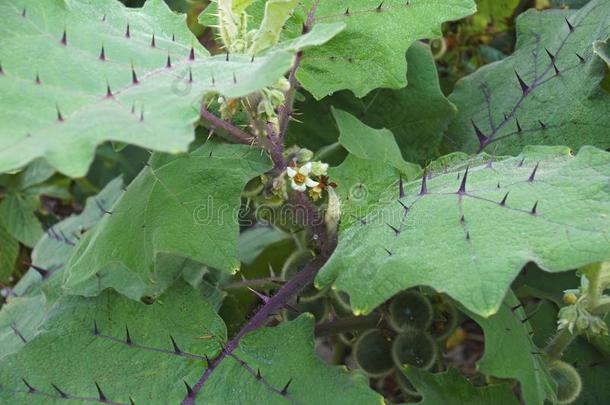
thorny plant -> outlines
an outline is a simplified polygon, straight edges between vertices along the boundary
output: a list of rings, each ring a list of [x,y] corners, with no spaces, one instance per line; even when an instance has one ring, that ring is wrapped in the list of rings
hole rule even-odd
[[[304,2],[307,7],[297,39],[287,46],[281,30],[295,21],[296,0],[267,0],[264,15],[249,15],[253,1],[217,0],[214,29],[223,53],[200,61],[200,49],[191,44],[183,61],[172,58],[173,46],[183,47],[174,33],[152,31],[147,51],[169,46],[162,65],[139,74],[133,61],[123,66],[131,78],[124,88],[113,87],[106,78],[104,99],[72,108],[66,99],[55,101],[53,123],[70,129],[86,110],[111,103],[131,125],[161,125],[148,115],[146,102],[158,113],[156,100],[140,101],[136,90],[156,92],[147,86],[152,76],[196,86],[205,77],[196,102],[200,123],[209,130],[207,139],[185,157],[154,154],[134,181],[119,193],[120,181],[113,181],[76,216],[48,227],[26,266],[32,270],[17,287],[4,289],[12,301],[0,313],[0,326],[8,330],[7,349],[0,351],[0,364],[10,365],[0,381],[0,399],[136,404],[135,395],[104,385],[113,379],[83,365],[83,379],[95,374],[88,389],[44,380],[46,364],[57,365],[67,375],[75,370],[63,364],[64,346],[114,353],[119,360],[99,359],[113,372],[118,361],[134,365],[159,360],[157,384],[167,384],[147,396],[154,403],[173,394],[178,373],[183,382],[181,405],[200,403],[309,403],[309,391],[324,383],[348,402],[412,401],[437,397],[444,404],[463,398],[473,403],[497,399],[502,403],[531,402],[573,403],[583,395],[584,384],[568,350],[590,343],[607,356],[610,273],[606,223],[608,215],[608,153],[586,146],[575,156],[569,148],[526,148],[517,158],[485,154],[508,139],[542,136],[532,143],[545,143],[565,125],[554,116],[540,117],[535,124],[519,122],[518,115],[535,104],[545,88],[574,74],[600,74],[600,60],[587,49],[576,53],[570,66],[558,63],[576,36],[595,24],[582,21],[598,13],[610,16],[610,4],[605,0],[594,0],[579,13],[562,15],[559,44],[549,50],[535,32],[534,65],[527,77],[515,69],[512,83],[520,93],[507,112],[494,111],[499,86],[492,74],[478,81],[475,90],[484,108],[484,126],[475,115],[468,117],[472,130],[467,136],[478,141],[477,156],[454,153],[420,168],[405,162],[391,132],[366,126],[348,113],[331,108],[341,136],[327,152],[289,143],[289,128],[297,122],[297,100],[303,101],[299,73],[315,71],[304,47],[322,45],[333,36],[341,47],[348,47],[360,18],[392,16],[439,3],[419,1],[339,6],[318,0]],[[234,281],[207,267],[204,278],[189,259],[226,271],[226,246],[233,244],[224,212],[213,211],[214,197],[247,214],[254,207],[254,221],[286,233],[297,248],[281,261],[281,275]],[[554,292],[534,283],[515,281],[513,289],[525,288],[519,303],[511,288],[512,280],[529,261],[553,272],[579,268],[581,286],[564,291],[562,308],[554,313]],[[261,305],[225,339],[226,326],[213,307],[223,300],[217,286],[227,291],[247,289]],[[356,368],[370,380],[325,367],[311,359],[310,345],[292,339],[305,334],[299,323],[310,322],[304,312],[314,314],[316,341],[331,347],[330,362]],[[1,185],[20,197],[47,179],[28,168]],[[469,338],[482,340],[499,355],[486,351],[478,373],[464,366]],[[274,59],[291,61],[291,68],[257,81],[246,77],[250,65],[271,69]],[[122,233],[139,247],[135,256],[115,260],[123,248],[112,239]],[[324,20],[340,20],[341,24],[323,26],[333,35],[297,46]],[[544,323],[535,317],[546,308],[557,318],[557,332],[534,333]],[[350,70],[360,62],[353,57],[319,56],[332,67],[317,68],[326,74],[342,62]],[[113,38],[105,38],[95,63],[113,64]],[[130,22],[120,29],[121,40],[140,41],[142,26]],[[340,146],[350,154],[341,165],[332,169],[324,156]],[[32,300],[48,300],[52,309],[58,284],[67,295],[55,312]],[[59,38],[60,52],[71,47],[74,40],[66,24]],[[21,366],[42,347],[45,367]],[[24,321],[12,314],[23,310],[42,313],[41,320]],[[22,22],[44,9],[25,6],[17,10]],[[589,109],[604,108],[597,82],[585,100],[602,101]],[[14,65],[0,65],[2,81],[13,75]],[[36,70],[33,86],[44,88],[47,79]],[[443,135],[460,150],[459,136],[449,131]],[[0,167],[22,167],[0,154]],[[608,27],[601,27],[595,40],[607,41]],[[460,366],[478,388],[450,368]],[[190,240],[177,247],[167,234]],[[514,353],[517,365],[498,363]],[[542,69],[538,66],[543,50],[549,60]],[[48,129],[34,126],[27,129],[35,135]],[[245,200],[238,207],[225,194]],[[365,111],[375,105],[378,93],[367,103]],[[604,133],[595,145],[608,146]],[[172,331],[162,338],[155,335],[159,329]],[[122,380],[124,389],[142,389]],[[135,227],[146,237],[130,237]],[[453,0],[466,9],[472,1]],[[49,340],[60,348],[48,353]],[[192,335],[204,328],[205,334],[193,340]],[[103,24],[116,15],[103,13]],[[41,257],[54,249],[53,260]],[[568,216],[556,199],[568,205]],[[175,266],[181,273],[163,274]],[[242,147],[219,142],[216,136]],[[606,357],[600,372],[609,370]],[[197,252],[203,243],[210,252]],[[136,265],[146,270],[130,273]]]

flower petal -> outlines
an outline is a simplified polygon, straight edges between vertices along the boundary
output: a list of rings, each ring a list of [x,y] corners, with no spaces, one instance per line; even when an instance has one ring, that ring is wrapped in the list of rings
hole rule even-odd
[[[290,178],[293,178],[297,173],[298,172],[291,167],[287,167],[286,170],[287,173]]]
[[[317,182],[309,178],[308,177],[305,183],[306,186],[311,188],[316,187],[319,185],[319,182]]]
[[[308,176],[312,169],[312,164],[310,161],[299,168],[299,173]]]

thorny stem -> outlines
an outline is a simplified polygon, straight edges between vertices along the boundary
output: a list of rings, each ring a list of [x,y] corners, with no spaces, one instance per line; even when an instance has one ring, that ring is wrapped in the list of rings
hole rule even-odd
[[[303,222],[310,230],[317,255],[308,265],[280,288],[276,294],[268,299],[234,337],[228,341],[216,358],[210,361],[205,371],[183,401],[181,405],[193,405],[198,394],[212,374],[226,357],[231,357],[245,335],[266,325],[270,317],[278,312],[287,305],[291,298],[299,294],[304,288],[312,283],[319,270],[326,262],[336,247],[337,241],[336,235],[328,232],[322,215],[318,209],[307,197],[303,192],[291,193],[290,200],[294,207],[299,207],[303,216]],[[284,156],[284,146],[283,142],[291,113],[295,90],[297,85],[296,74],[302,58],[302,53],[298,53],[289,74],[290,88],[287,93],[285,102],[280,112],[280,130],[277,134],[272,125],[267,125],[267,136],[253,137],[230,123],[215,116],[209,112],[202,105],[201,112],[201,117],[209,123],[212,130],[218,131],[223,135],[239,143],[246,144],[256,144],[268,153],[273,162],[272,174],[279,175],[286,169],[286,162]],[[308,32],[313,23],[313,19],[319,0],[315,0],[309,12],[303,28],[303,33]]]
[[[572,333],[566,328],[557,332],[551,340],[546,347],[544,351],[547,356],[552,360],[556,360],[560,358],[565,348],[575,339],[577,335]]]

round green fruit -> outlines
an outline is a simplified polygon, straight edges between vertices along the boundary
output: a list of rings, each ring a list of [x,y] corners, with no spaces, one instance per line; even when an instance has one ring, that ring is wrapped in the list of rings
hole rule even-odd
[[[432,323],[434,315],[432,305],[426,296],[413,290],[400,293],[391,299],[388,309],[389,311],[389,323],[392,328],[399,332],[401,332],[409,328],[415,328],[425,330],[429,328]]]
[[[392,357],[394,362],[397,367],[402,367],[406,364],[426,370],[430,369],[436,362],[438,355],[438,347],[436,341],[429,333],[419,329],[411,328],[398,335],[394,341],[392,347]]]
[[[379,378],[390,374],[394,369],[394,364],[392,360],[391,351],[392,346],[391,341],[382,331],[375,329],[371,329],[360,335],[353,347],[353,353],[354,359],[359,368],[370,377]]]
[[[549,372],[550,374],[557,384],[557,391],[556,389],[557,400],[553,403],[560,405],[567,405],[573,403],[579,396],[582,390],[582,380],[578,372],[574,367],[567,363],[562,361],[556,360],[549,365]]]

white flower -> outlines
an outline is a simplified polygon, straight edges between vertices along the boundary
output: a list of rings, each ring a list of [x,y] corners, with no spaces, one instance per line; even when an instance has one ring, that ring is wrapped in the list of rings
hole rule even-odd
[[[312,169],[312,163],[307,163],[302,166],[297,168],[288,167],[286,170],[288,176],[291,180],[291,186],[294,190],[301,191],[305,191],[308,187],[312,188],[318,186],[319,183],[309,178],[309,174],[311,173]]]
[[[327,175],[327,171],[329,166],[327,163],[322,163],[321,161],[317,161],[312,163],[312,174],[316,176],[323,176]]]

